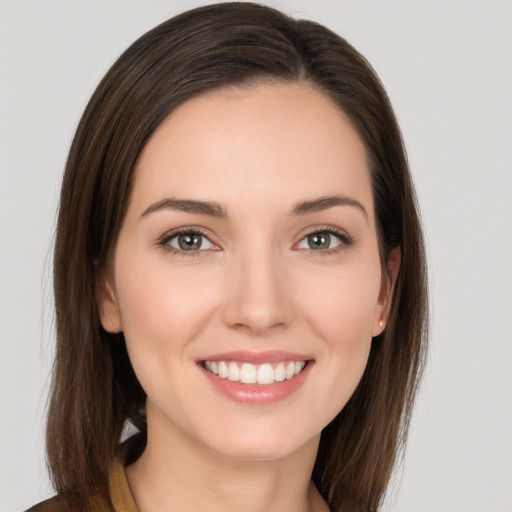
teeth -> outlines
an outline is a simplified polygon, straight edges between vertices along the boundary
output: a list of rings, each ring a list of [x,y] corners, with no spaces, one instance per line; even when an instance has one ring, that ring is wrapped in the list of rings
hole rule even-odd
[[[218,376],[221,378],[226,378],[228,374],[228,368],[225,362],[222,361],[218,363]]]
[[[229,365],[227,378],[231,381],[239,381],[240,379],[240,369],[236,363],[232,362]]]
[[[258,384],[265,385],[271,384],[275,382],[274,375],[274,371],[270,364],[263,364],[258,368],[257,373],[257,380]]]
[[[274,373],[274,378],[276,382],[280,382],[285,380],[285,368],[283,363],[279,363],[277,367],[275,368]]]
[[[257,375],[257,371],[255,366],[251,364],[247,363],[243,363],[240,370],[240,380],[242,383],[251,384],[256,383]]]
[[[285,371],[285,375],[286,379],[291,379],[294,375],[295,368],[295,364],[294,362],[290,362],[287,366]]]
[[[287,363],[282,362],[275,365],[268,363],[257,366],[246,362],[242,363],[219,361],[205,361],[204,365],[207,370],[221,378],[236,382],[241,382],[247,384],[269,385],[275,382],[281,382],[286,379],[290,379],[300,373],[305,366],[305,361],[291,361]]]

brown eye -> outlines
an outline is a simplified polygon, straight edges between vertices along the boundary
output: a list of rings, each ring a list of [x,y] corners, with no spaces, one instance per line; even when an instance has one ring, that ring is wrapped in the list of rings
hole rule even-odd
[[[188,232],[184,233],[181,233],[172,237],[168,242],[169,245],[175,249],[183,251],[196,251],[208,249],[212,247],[212,243],[203,235],[199,233],[195,232]]]

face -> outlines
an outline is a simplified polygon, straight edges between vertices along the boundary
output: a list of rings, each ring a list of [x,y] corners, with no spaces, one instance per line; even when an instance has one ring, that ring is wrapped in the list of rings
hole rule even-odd
[[[101,283],[100,311],[103,327],[110,332],[123,331],[133,368],[148,397],[147,408],[149,435],[179,437],[230,458],[271,459],[285,456],[318,439],[321,431],[342,409],[354,391],[365,368],[373,338],[384,329],[391,287],[383,276],[379,256],[370,179],[363,145],[345,115],[326,97],[306,85],[288,84],[224,90],[190,100],[172,113],[157,129],[138,159],[132,196],[117,243],[111,275]],[[396,274],[397,262],[390,261],[390,271]]]

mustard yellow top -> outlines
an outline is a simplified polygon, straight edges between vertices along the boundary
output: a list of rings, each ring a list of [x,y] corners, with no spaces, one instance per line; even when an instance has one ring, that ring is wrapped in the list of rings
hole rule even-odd
[[[109,475],[109,493],[115,512],[139,512],[132,495],[126,477],[124,467],[120,461],[116,460]],[[25,512],[71,512],[71,510],[62,498],[58,496],[40,503],[29,509]],[[95,495],[90,498],[87,503],[84,512],[113,512],[108,503],[108,498],[102,495]]]

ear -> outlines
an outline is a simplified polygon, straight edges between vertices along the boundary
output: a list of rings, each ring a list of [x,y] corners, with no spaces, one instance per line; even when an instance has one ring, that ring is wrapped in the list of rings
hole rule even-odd
[[[387,263],[387,272],[383,272],[380,292],[379,295],[374,317],[372,333],[373,337],[380,335],[384,330],[387,323],[391,307],[393,294],[401,263],[401,250],[399,246],[390,251]]]
[[[104,272],[101,272],[98,278],[97,287],[97,301],[101,324],[106,331],[110,333],[118,333],[123,330],[120,312],[112,285]]]

